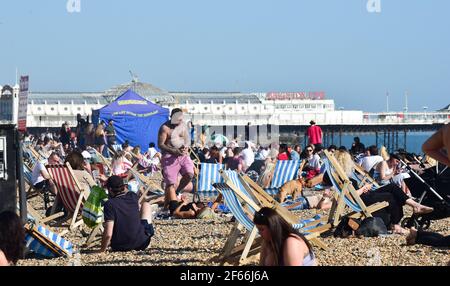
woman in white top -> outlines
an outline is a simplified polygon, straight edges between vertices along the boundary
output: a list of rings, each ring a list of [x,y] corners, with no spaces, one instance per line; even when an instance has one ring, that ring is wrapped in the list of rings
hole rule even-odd
[[[374,179],[381,185],[387,185],[391,183],[394,183],[400,187],[404,193],[410,195],[410,191],[406,185],[403,179],[407,177],[401,171],[399,167],[400,159],[396,154],[391,154],[388,160],[380,162],[376,167],[374,174]]]

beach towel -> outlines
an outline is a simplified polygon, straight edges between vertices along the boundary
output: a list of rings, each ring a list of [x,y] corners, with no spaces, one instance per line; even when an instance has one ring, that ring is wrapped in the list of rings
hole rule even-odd
[[[108,196],[105,191],[105,190],[95,185],[91,190],[90,194],[83,206],[82,215],[84,223],[89,227],[93,228],[102,223],[103,217],[103,203],[107,200]]]

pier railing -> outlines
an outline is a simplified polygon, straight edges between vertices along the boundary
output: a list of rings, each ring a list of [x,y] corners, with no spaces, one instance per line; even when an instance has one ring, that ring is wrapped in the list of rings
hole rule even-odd
[[[450,112],[416,112],[406,113],[391,112],[387,113],[363,113],[363,123],[366,125],[406,125],[410,124],[413,125],[444,124],[450,122]]]

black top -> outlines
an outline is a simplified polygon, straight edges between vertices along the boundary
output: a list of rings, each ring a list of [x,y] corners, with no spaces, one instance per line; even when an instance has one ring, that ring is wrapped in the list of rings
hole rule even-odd
[[[111,198],[104,204],[104,221],[114,221],[113,235],[111,241],[111,248],[115,251],[127,251],[135,249],[143,245],[149,238],[145,231],[144,227],[141,223],[139,208],[138,197],[134,192],[128,192],[115,198]]]
[[[105,129],[105,131],[107,135],[107,140],[108,144],[114,144],[116,140],[115,134],[116,136],[115,130],[113,125],[108,125]]]

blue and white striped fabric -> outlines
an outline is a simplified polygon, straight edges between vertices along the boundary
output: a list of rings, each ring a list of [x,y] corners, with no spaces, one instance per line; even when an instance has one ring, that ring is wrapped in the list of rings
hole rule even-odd
[[[199,180],[198,187],[198,193],[205,196],[217,196],[218,194],[217,190],[213,186],[214,183],[223,183],[223,179],[220,175],[219,170],[223,169],[225,165],[221,164],[205,163],[201,163],[200,168]]]
[[[265,189],[266,192],[271,195],[275,195],[279,193],[279,188],[287,182],[293,180],[297,177],[299,169],[301,164],[301,160],[278,160],[276,164],[273,178],[270,187]]]
[[[255,225],[251,219],[247,215],[242,208],[241,204],[236,195],[228,185],[224,184],[217,184],[218,187],[222,193],[224,197],[226,205],[231,211],[234,216],[238,222],[244,226],[248,231],[252,231]],[[304,234],[309,234],[308,230],[312,229],[324,224],[323,222],[319,222],[305,228],[304,227],[308,224],[314,221],[321,219],[321,215],[316,215],[315,217],[308,219],[300,220],[298,224],[294,224],[293,227],[299,231]],[[253,199],[248,194],[244,188],[240,189],[249,199]],[[254,214],[255,210],[250,207],[249,208]],[[229,178],[233,181],[231,177]]]
[[[61,252],[60,255],[55,254],[31,235],[28,232],[25,237],[26,245],[28,249],[36,254],[49,258],[54,258],[60,256],[67,255]],[[37,230],[47,238],[57,245],[61,248],[65,250],[70,257],[73,253],[73,247],[72,243],[66,240],[59,235],[55,233],[50,231],[42,226],[37,226]]]
[[[243,225],[248,231],[252,231],[253,227],[255,226],[253,222],[247,215],[244,211],[240,202],[235,194],[229,186],[221,183],[217,185],[221,192],[224,198],[225,202],[225,203],[232,213],[233,215],[239,223]]]
[[[335,190],[340,194],[342,194],[342,190],[340,189],[339,185],[336,181],[332,174],[334,171],[332,166],[328,159],[325,159],[324,162],[329,178],[332,183]],[[357,212],[361,212],[362,210],[358,204],[352,200],[350,200],[346,195],[344,198],[345,203],[354,211]]]
[[[301,196],[300,196],[294,200],[291,199],[286,201],[281,204],[281,206],[289,208],[289,210],[294,211],[309,209],[309,204],[305,197]],[[293,205],[297,205],[294,207],[289,207]]]

